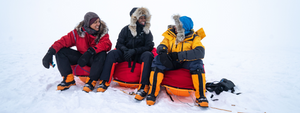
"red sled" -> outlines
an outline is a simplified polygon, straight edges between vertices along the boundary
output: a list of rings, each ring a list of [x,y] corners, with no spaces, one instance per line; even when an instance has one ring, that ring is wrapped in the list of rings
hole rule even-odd
[[[135,66],[134,72],[131,72],[131,68],[132,67],[128,67],[128,62],[124,61],[126,62],[116,63],[115,65],[113,75],[113,81],[118,83],[120,86],[124,87],[133,88],[137,88],[141,79],[142,71],[143,70],[142,68],[144,64],[136,63]],[[157,57],[156,49],[157,48],[153,48],[152,52],[155,58],[156,55]],[[131,62],[131,66],[133,65],[133,62]]]
[[[78,77],[79,77],[80,80],[85,83],[86,82],[86,78],[89,76],[90,70],[91,67],[87,66],[81,67],[77,64],[78,65],[71,65],[72,70],[74,75]]]
[[[162,82],[161,85],[165,87],[168,94],[176,95],[181,96],[191,96],[194,92],[194,88],[191,75],[189,70],[188,69],[180,68],[181,69],[166,71],[164,73],[164,77]]]

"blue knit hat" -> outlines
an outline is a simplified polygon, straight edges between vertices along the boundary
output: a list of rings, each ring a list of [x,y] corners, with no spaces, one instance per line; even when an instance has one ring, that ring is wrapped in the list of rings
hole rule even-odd
[[[193,29],[193,22],[191,18],[186,16],[183,16],[179,18],[179,19],[183,25],[183,27],[185,30],[185,35],[189,33],[190,33],[191,29]]]

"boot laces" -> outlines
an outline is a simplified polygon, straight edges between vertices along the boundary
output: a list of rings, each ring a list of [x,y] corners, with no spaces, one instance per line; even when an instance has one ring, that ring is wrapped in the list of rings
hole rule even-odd
[[[208,100],[204,97],[199,97],[201,98],[197,99],[199,102],[206,101]]]
[[[143,95],[145,93],[144,89],[139,89],[136,94],[141,95]]]
[[[84,87],[89,87],[90,85],[89,84],[85,84]]]
[[[58,85],[62,85],[63,86],[68,84],[64,81],[64,80]]]
[[[63,83],[60,83],[60,85],[64,85],[63,86],[67,84],[65,82],[61,82]]]
[[[104,88],[104,90],[107,86],[106,87],[105,82],[102,82],[101,85],[100,83],[98,87],[100,88]]]

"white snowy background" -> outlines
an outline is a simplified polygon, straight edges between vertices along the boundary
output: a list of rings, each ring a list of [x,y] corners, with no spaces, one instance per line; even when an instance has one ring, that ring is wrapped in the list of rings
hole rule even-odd
[[[192,0],[139,0],[133,1],[127,0],[6,0],[0,0],[0,40],[0,113],[55,113],[59,112],[70,113],[114,112],[133,113],[175,112],[180,113],[191,112],[214,113],[240,112],[255,113],[299,113],[300,96],[300,75],[300,41],[299,37],[300,23],[300,2],[296,0]],[[209,100],[210,108],[205,109],[195,106],[191,97],[173,97],[175,102],[170,101],[164,90],[162,90],[154,106],[148,106],[145,101],[136,101],[133,96],[125,94],[121,90],[129,92],[137,90],[118,87],[114,82],[105,93],[92,92],[86,93],[82,91],[84,83],[76,78],[77,85],[65,91],[56,91],[56,86],[62,79],[56,67],[47,69],[42,66],[42,59],[50,46],[57,40],[72,30],[82,20],[85,13],[91,11],[96,13],[108,24],[110,39],[114,47],[120,30],[130,22],[129,13],[132,7],[147,7],[152,15],[151,28],[156,47],[163,38],[161,34],[167,29],[167,25],[175,23],[171,17],[174,13],[193,18],[195,31],[203,27],[207,36],[202,42],[206,48],[205,63],[207,82],[218,81],[223,78],[231,80],[236,84],[235,91],[243,94],[237,95],[228,92],[224,92],[219,95],[210,92],[206,93]],[[212,99],[219,99],[218,101],[212,101]],[[213,94],[214,98],[209,98]]]

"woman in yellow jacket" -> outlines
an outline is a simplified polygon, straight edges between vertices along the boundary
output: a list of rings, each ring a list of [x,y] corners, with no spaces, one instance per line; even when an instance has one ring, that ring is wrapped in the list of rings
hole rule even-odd
[[[205,82],[206,84],[205,75],[202,58],[204,58],[205,49],[201,42],[201,40],[206,36],[202,28],[195,32],[194,33],[193,26],[193,22],[190,17],[184,16],[174,15],[173,18],[175,22],[175,25],[169,25],[167,31],[163,33],[164,39],[157,48],[158,55],[154,58],[151,68],[152,67],[150,75],[150,90],[146,99],[147,105],[154,105],[157,97],[160,90],[160,85],[163,79],[164,75],[164,71],[169,70],[173,70],[181,68],[189,69],[192,77],[194,87],[196,91],[195,94],[196,98],[196,102],[202,107],[208,107],[208,101],[205,95]]]

